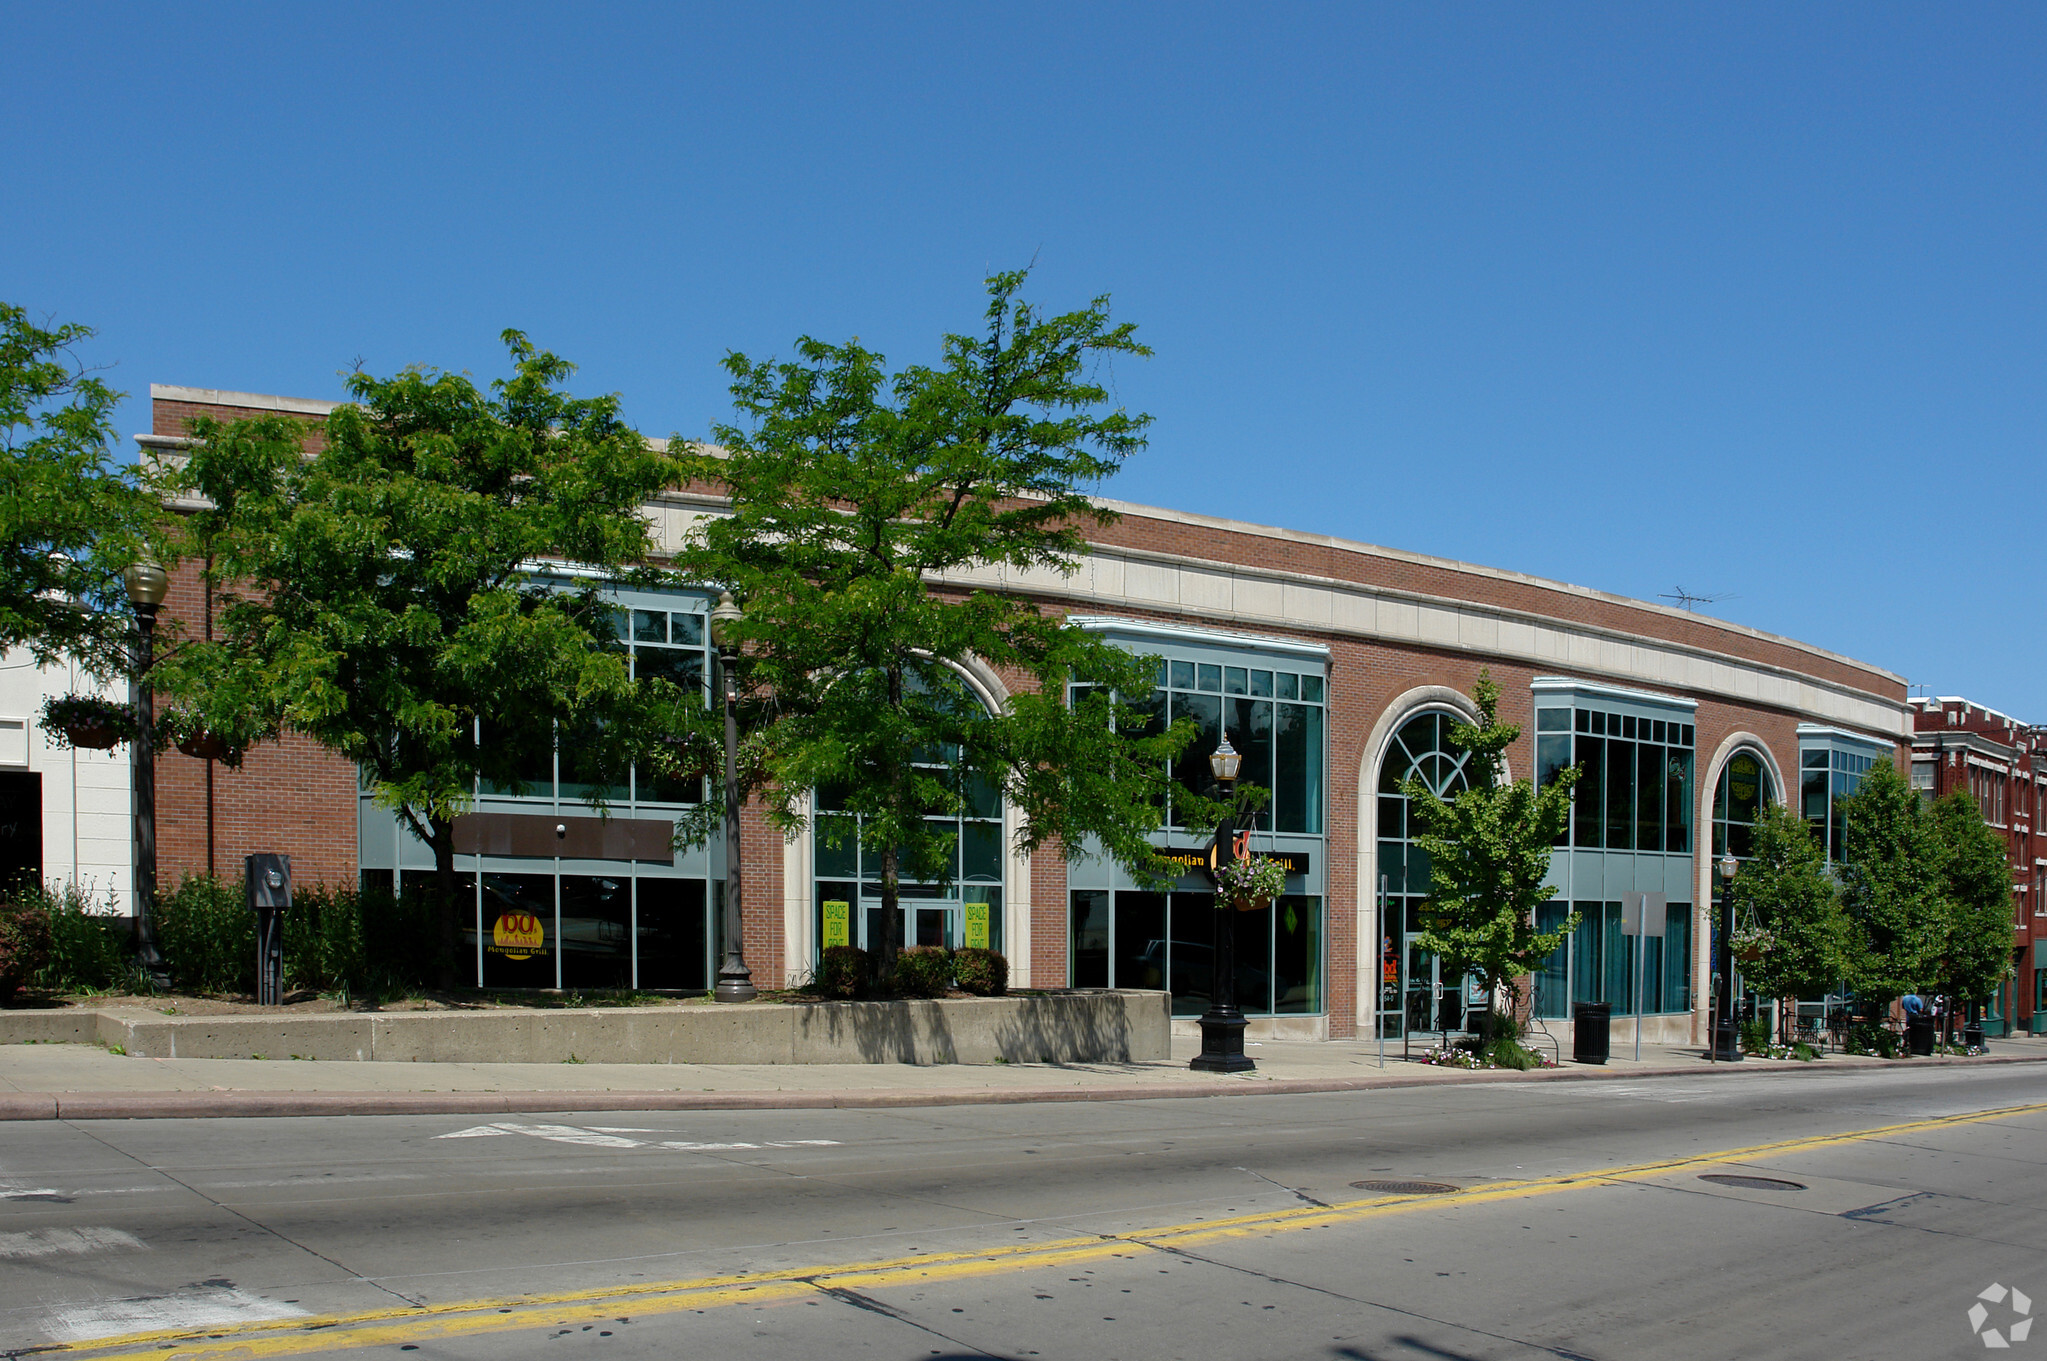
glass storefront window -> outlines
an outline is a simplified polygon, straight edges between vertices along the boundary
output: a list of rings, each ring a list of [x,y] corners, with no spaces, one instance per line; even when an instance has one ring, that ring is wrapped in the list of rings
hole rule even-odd
[[[1218,918],[1212,893],[1076,890],[1069,893],[1069,932],[1073,986],[1160,989],[1172,992],[1174,1016],[1197,1016],[1207,1009],[1211,997]],[[1285,895],[1261,911],[1223,913],[1233,934],[1236,1003],[1246,1015],[1317,1014],[1324,1010],[1322,963],[1322,899],[1315,895]]]
[[[1557,846],[1670,854],[1691,853],[1693,724],[1582,707],[1545,707],[1537,709],[1536,780],[1539,787],[1571,763],[1581,766],[1581,774],[1573,794],[1572,818]]]

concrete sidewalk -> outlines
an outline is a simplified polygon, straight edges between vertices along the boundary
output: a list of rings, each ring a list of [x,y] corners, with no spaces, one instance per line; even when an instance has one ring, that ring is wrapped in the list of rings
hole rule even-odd
[[[1987,1057],[1896,1060],[1832,1056],[1810,1063],[1749,1059],[1737,1064],[1709,1064],[1697,1048],[1644,1046],[1642,1061],[1617,1056],[1604,1066],[1573,1064],[1528,1073],[1466,1070],[1401,1061],[1398,1044],[1389,1044],[1383,1068],[1374,1042],[1268,1043],[1248,1047],[1258,1071],[1228,1076],[1195,1073],[1186,1067],[1199,1042],[1176,1038],[1170,1061],[1118,1064],[788,1065],[424,1063],[132,1058],[77,1043],[0,1045],[0,1120],[438,1113],[484,1114],[550,1111],[892,1107],[1292,1094],[1463,1083],[1610,1080],[1657,1076],[1778,1075],[2047,1061],[2047,1036],[1992,1040]]]

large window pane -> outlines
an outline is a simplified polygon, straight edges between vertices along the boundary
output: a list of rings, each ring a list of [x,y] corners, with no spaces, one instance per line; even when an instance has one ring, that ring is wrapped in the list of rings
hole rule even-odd
[[[1567,936],[1545,961],[1535,980],[1534,1015],[1550,1019],[1568,1018],[1570,1000],[1568,962],[1571,940]],[[1559,902],[1547,902],[1536,907],[1536,930],[1546,933],[1557,930],[1569,916],[1569,905]]]
[[[1173,1015],[1200,1015],[1209,1005],[1216,925],[1212,894],[1176,893],[1171,896],[1169,925],[1171,936],[1169,978]]]
[[[632,880],[623,876],[562,875],[560,882],[560,945],[563,988],[622,989],[631,986]]]
[[[1173,773],[1176,781],[1186,788],[1204,793],[1212,789],[1214,783],[1209,758],[1219,744],[1221,717],[1221,701],[1220,696],[1176,693],[1172,697],[1172,720],[1176,722],[1183,718],[1192,719],[1198,727],[1197,736],[1175,761]],[[1174,811],[1173,825],[1183,827],[1177,807]]]
[[[1642,742],[1637,749],[1637,809],[1635,846],[1637,851],[1663,851],[1663,772],[1665,747]]]
[[[1278,703],[1277,763],[1274,806],[1275,826],[1280,832],[1319,833],[1322,829],[1323,774],[1322,769],[1322,710],[1317,706]]]
[[[1273,705],[1268,701],[1232,698],[1228,703],[1228,735],[1232,744],[1243,756],[1238,780],[1272,790],[1274,783],[1274,754]]]
[[[483,925],[483,985],[488,988],[557,988],[557,929],[553,875],[484,874],[481,918]]]
[[[1109,894],[1105,891],[1075,891],[1070,894],[1070,955],[1073,987],[1104,988],[1109,987]]]
[[[1635,743],[1608,738],[1606,845],[1608,849],[1620,850],[1633,848],[1634,813],[1633,784],[1635,772]]]
[[[1667,749],[1665,778],[1666,794],[1665,850],[1672,853],[1688,853],[1692,850],[1691,831],[1693,814],[1692,777],[1693,756],[1689,750]]]
[[[1605,754],[1603,738],[1580,734],[1576,739],[1577,762],[1583,770],[1573,795],[1573,840],[1577,847],[1596,850],[1604,845],[1603,831]]]
[[[1668,904],[1662,955],[1664,978],[1663,995],[1665,1010],[1673,1012],[1682,1012],[1691,1010],[1691,986],[1692,952],[1691,948],[1692,904]]]
[[[640,989],[663,991],[704,992],[709,986],[705,909],[706,887],[704,880],[643,877],[637,881],[637,930]]]
[[[1274,1011],[1281,1014],[1311,1014],[1323,1011],[1321,991],[1321,897],[1290,895],[1278,900],[1274,925],[1273,970]]]
[[[1115,987],[1163,990],[1168,989],[1168,951],[1166,935],[1166,898],[1165,894],[1146,892],[1118,892],[1114,898],[1113,970],[1110,983]]]

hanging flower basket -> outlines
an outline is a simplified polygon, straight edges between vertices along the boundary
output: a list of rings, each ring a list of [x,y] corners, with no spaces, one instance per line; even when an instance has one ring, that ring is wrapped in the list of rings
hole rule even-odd
[[[1217,890],[1219,898],[1242,912],[1257,912],[1267,907],[1284,891],[1286,870],[1282,863],[1269,857],[1253,855],[1233,862],[1222,870]]]
[[[232,767],[240,765],[242,750],[219,735],[200,729],[177,741],[176,749],[185,755],[199,759],[218,761]]]
[[[133,739],[135,732],[134,715],[128,707],[96,696],[69,695],[52,697],[44,703],[42,718],[45,731],[63,738],[63,744],[79,749],[107,750]]]

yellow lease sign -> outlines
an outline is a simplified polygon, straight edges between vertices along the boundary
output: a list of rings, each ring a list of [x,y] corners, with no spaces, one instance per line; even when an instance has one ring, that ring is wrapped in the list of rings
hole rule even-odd
[[[824,901],[822,906],[823,947],[850,945],[850,904],[845,901]]]
[[[990,943],[990,905],[984,902],[976,903],[964,903],[964,933],[965,945],[969,948],[987,949]]]

